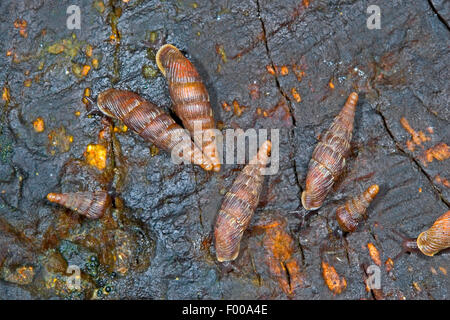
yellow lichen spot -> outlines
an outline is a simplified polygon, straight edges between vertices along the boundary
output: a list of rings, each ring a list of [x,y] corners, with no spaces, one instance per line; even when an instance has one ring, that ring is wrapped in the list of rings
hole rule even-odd
[[[326,284],[330,290],[331,291],[335,294],[339,294],[343,292],[342,291],[346,289],[347,285],[346,279],[344,277],[340,277],[338,273],[336,272],[335,268],[327,263],[322,261],[322,274]]]
[[[422,191],[422,188],[419,188],[419,193],[423,192]]]
[[[95,59],[92,59],[92,65],[94,69],[98,69],[99,65],[99,62],[97,58],[93,58]]]
[[[373,243],[368,243],[367,245],[369,252],[370,255],[373,261],[376,265],[381,266],[381,262],[380,255],[378,250],[374,245]]]
[[[221,43],[220,45],[216,45],[215,47],[216,51],[217,54],[221,56],[222,61],[225,63],[227,63],[228,59],[227,61],[227,56],[225,52],[224,46]]]
[[[234,100],[233,101],[233,111],[236,116],[240,117],[242,115],[243,111],[246,107],[244,106],[239,105],[238,101],[236,99]]]
[[[44,131],[45,128],[44,121],[41,117],[38,117],[33,123],[34,130],[39,133]]]
[[[299,103],[300,101],[301,103],[301,97],[300,95],[295,88],[292,88],[291,91],[292,96],[294,97],[295,101]]]
[[[87,57],[91,57],[93,52],[93,48],[92,46],[88,44],[85,49],[85,53]]]
[[[96,0],[98,1],[94,1],[93,5],[96,10],[100,13],[103,13],[105,9],[105,6],[103,1],[101,0]]]
[[[228,112],[232,110],[231,109],[230,105],[226,102],[224,102],[226,101],[222,102],[222,106],[223,110]]]
[[[273,75],[275,75],[275,73],[276,73],[274,68],[272,67],[274,66],[268,65],[267,64],[266,69],[268,72],[269,73]]]
[[[105,146],[97,144],[89,144],[86,149],[84,155],[86,159],[86,161],[89,165],[94,166],[101,170],[105,169],[107,160],[107,150]]]
[[[159,148],[152,144],[150,148],[150,153],[152,157],[153,157],[159,154]]]
[[[304,7],[308,8],[307,7],[309,6],[310,2],[309,0],[303,0],[303,3]]]
[[[81,111],[75,111],[75,114],[74,112],[75,116],[79,117],[81,113],[79,112]]]
[[[58,54],[62,53],[65,49],[64,45],[61,43],[56,43],[48,47],[48,52],[52,54]]]
[[[87,76],[87,75],[89,72],[91,68],[89,65],[84,65],[82,69],[81,74],[83,76]]]
[[[60,128],[55,130],[51,130],[49,134],[48,135],[49,144],[48,146],[48,150],[50,154],[55,155],[57,150],[62,153],[65,152],[69,151],[70,147],[70,145],[73,141],[73,136],[70,135],[66,135],[66,131],[64,127],[60,127]]]
[[[32,80],[30,79],[26,79],[23,83],[25,87],[30,87],[32,83]]]
[[[334,90],[335,86],[331,80],[329,82],[329,86],[332,90],[333,88]]]
[[[129,128],[125,125],[123,124],[119,126],[115,126],[114,128],[114,132],[126,132],[128,129]]]
[[[199,5],[195,2],[194,1],[191,5],[195,10],[198,6]]]
[[[435,275],[437,275],[437,272],[435,268],[431,266],[430,269],[431,272]]]
[[[394,266],[394,261],[390,258],[388,258],[385,263],[386,271],[388,272],[392,271],[392,270]]]
[[[88,87],[86,87],[83,92],[83,96],[88,97],[92,96],[91,95],[91,89]]]
[[[447,270],[443,267],[439,267],[439,270],[445,275],[447,275]]]
[[[280,70],[281,75],[285,76],[286,75],[289,73],[289,70],[287,66],[283,65],[281,68],[281,72]]]
[[[419,292],[421,292],[421,289],[418,283],[417,282],[413,282],[413,287]]]
[[[8,103],[10,100],[10,95],[9,88],[5,86],[4,85],[2,92],[2,100]]]

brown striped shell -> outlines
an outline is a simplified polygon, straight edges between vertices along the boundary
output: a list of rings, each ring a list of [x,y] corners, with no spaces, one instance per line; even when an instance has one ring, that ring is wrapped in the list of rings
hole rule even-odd
[[[240,242],[244,232],[248,226],[259,201],[259,197],[264,179],[262,172],[263,168],[267,165],[271,148],[271,141],[265,141],[253,159],[244,168],[238,176],[230,189],[225,196],[215,224],[215,243],[216,255],[219,262],[235,260],[239,254]]]
[[[90,219],[97,219],[103,216],[106,211],[111,205],[111,199],[106,191],[99,191],[95,192],[87,192],[65,193],[48,193],[47,198],[50,202],[57,203],[70,209],[76,212],[81,215],[85,216]]]
[[[437,219],[430,229],[423,232],[419,235],[416,242],[419,249],[422,253],[428,256],[432,256],[441,251],[450,247],[450,210],[449,210]]]
[[[160,108],[144,99],[134,92],[114,89],[108,89],[98,95],[97,102],[98,108],[105,114],[111,117],[120,119],[127,126],[138,134],[145,140],[154,144],[159,148],[171,153],[176,147],[180,152],[179,156],[185,160],[198,165],[208,171],[213,169],[213,165],[209,159],[203,155],[199,148],[193,143],[188,133],[180,126],[166,113]]]
[[[303,207],[307,210],[315,210],[321,207],[326,197],[330,191],[334,183],[342,172],[345,166],[345,158],[350,148],[350,143],[352,135],[355,111],[358,99],[357,93],[353,92],[350,95],[340,113],[335,118],[331,126],[323,136],[313,152],[309,165],[306,181],[306,188],[301,197]]]
[[[166,44],[159,49],[156,55],[156,61],[160,70],[167,79],[170,95],[173,102],[173,108],[176,115],[181,119],[184,126],[192,135],[196,144],[200,147],[204,154],[210,159],[214,166],[214,171],[220,171],[220,160],[217,147],[215,140],[215,124],[212,109],[210,103],[209,95],[203,82],[195,67],[177,48],[170,44]]]
[[[374,184],[361,194],[348,200],[344,205],[339,207],[336,211],[336,218],[338,222],[341,229],[347,232],[353,232],[361,221],[366,218],[366,211],[372,201],[379,192],[379,185]]]

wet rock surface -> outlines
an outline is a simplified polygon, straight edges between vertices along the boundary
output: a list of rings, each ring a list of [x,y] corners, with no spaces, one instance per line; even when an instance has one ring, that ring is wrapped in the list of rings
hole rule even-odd
[[[390,263],[401,250],[401,238],[393,234],[394,229],[414,238],[450,208],[449,123],[449,49],[448,6],[445,1],[281,1],[152,1],[84,0],[77,3],[81,10],[81,30],[68,30],[66,9],[75,1],[1,1],[1,70],[2,100],[0,142],[0,297],[4,299],[24,298],[115,299],[442,299],[450,298],[449,253],[428,257],[417,253],[405,254]],[[216,262],[213,237],[215,217],[223,197],[243,165],[224,164],[220,173],[210,174],[194,166],[173,165],[167,152],[159,151],[119,123],[87,115],[85,106],[81,101],[85,88],[90,87],[93,96],[110,87],[132,90],[168,110],[171,104],[165,80],[154,62],[155,51],[144,46],[141,41],[155,43],[165,35],[166,41],[182,49],[197,67],[209,91],[216,120],[224,133],[226,129],[279,128],[280,165],[278,174],[266,177],[259,205],[249,229],[244,235],[239,257],[228,269]],[[352,149],[344,173],[320,209],[309,213],[301,206],[300,195],[304,188],[308,162],[320,134],[326,130],[352,90],[359,93]],[[112,188],[117,194],[113,208],[100,220],[90,221],[44,199],[48,192],[92,191]],[[375,182],[381,189],[368,211],[368,217],[353,234],[341,234],[334,216],[337,207]],[[333,293],[324,281],[323,265],[332,266],[339,277],[346,280],[341,293]],[[381,7],[381,29],[367,29],[367,7],[374,3]],[[69,265],[80,266],[81,290],[69,290],[65,284],[71,273],[66,270]],[[381,289],[368,289],[365,284],[370,266],[379,264]],[[101,145],[106,157],[94,163],[89,160],[87,145]],[[378,250],[379,262],[369,252],[369,247]]]

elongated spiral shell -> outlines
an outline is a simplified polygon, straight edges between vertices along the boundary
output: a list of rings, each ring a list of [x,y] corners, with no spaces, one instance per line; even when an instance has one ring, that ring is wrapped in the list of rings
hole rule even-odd
[[[221,166],[217,146],[215,140],[215,124],[212,109],[210,103],[209,95],[203,82],[195,67],[177,48],[170,44],[166,44],[159,49],[156,55],[156,61],[160,70],[167,79],[170,95],[174,105],[173,106],[175,114],[181,119],[185,128],[189,130],[194,139],[194,141],[202,150],[205,155],[210,159],[214,166],[214,171],[219,171]]]
[[[348,200],[344,205],[339,207],[336,212],[336,217],[338,222],[341,229],[347,232],[353,232],[361,221],[366,218],[366,211],[370,204],[378,193],[379,191],[379,185],[374,184],[361,194]]]
[[[450,210],[449,210],[437,219],[431,228],[423,232],[418,236],[417,241],[417,245],[420,251],[424,254],[428,256],[432,256],[441,251],[450,247]]]
[[[106,191],[99,191],[95,192],[87,192],[65,193],[48,193],[47,198],[50,202],[57,203],[70,209],[76,212],[81,215],[85,216],[90,219],[96,219],[102,217],[106,211],[111,205],[111,199]]]
[[[234,182],[231,188],[226,194],[220,210],[218,214],[215,226],[215,243],[216,255],[219,262],[235,260],[239,254],[240,242],[244,232],[248,226],[259,201],[259,197],[264,179],[262,174],[262,170],[267,165],[271,148],[271,141],[265,141],[253,159],[244,168]]]
[[[350,95],[340,113],[335,118],[331,126],[323,136],[313,152],[309,165],[306,181],[306,189],[302,194],[301,198],[303,207],[307,210],[315,210],[321,207],[327,195],[330,191],[334,183],[342,172],[346,162],[345,158],[350,148],[350,143],[352,135],[355,111],[358,98],[357,93],[353,92]]]
[[[111,117],[120,119],[127,126],[137,133],[144,139],[154,144],[159,148],[171,153],[175,147],[180,151],[180,155],[183,159],[200,166],[204,169],[208,171],[213,169],[213,165],[209,159],[203,155],[199,148],[193,143],[188,133],[180,126],[166,113],[162,109],[140,97],[138,94],[128,91],[112,89],[108,89],[98,95],[97,102],[98,108],[105,114]]]

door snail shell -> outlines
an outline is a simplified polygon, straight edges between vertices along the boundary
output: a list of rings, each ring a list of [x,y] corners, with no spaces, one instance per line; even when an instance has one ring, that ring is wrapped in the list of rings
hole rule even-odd
[[[46,198],[51,202],[59,204],[84,216],[90,219],[97,219],[103,216],[106,211],[111,205],[112,201],[107,191],[98,191],[96,192],[86,192],[64,193],[49,193]]]
[[[240,242],[244,232],[247,228],[258,204],[264,178],[262,174],[262,170],[267,165],[271,148],[271,141],[265,141],[260,148],[257,154],[244,168],[237,177],[230,189],[225,195],[221,208],[218,214],[215,226],[215,241],[216,255],[219,262],[235,260],[239,254]]]
[[[334,183],[342,172],[345,166],[345,158],[350,148],[350,143],[352,135],[355,112],[358,99],[357,93],[353,92],[348,98],[344,106],[340,112],[335,118],[331,126],[323,136],[313,152],[309,165],[306,180],[306,189],[302,194],[301,199],[303,207],[307,210],[315,210],[321,207],[327,195],[330,191]]]
[[[403,250],[396,258],[404,252],[408,252],[418,250],[425,255],[429,256],[433,256],[439,252],[444,250],[450,248],[450,210],[449,210],[438,218],[431,227],[427,230],[423,232],[415,239],[408,239],[404,238],[403,245]]]
[[[346,201],[344,205],[339,207],[336,211],[336,218],[338,223],[342,230],[347,232],[351,232],[355,231],[358,225],[362,220],[366,218],[366,211],[370,204],[378,193],[379,191],[379,185],[374,184],[361,194]]]
[[[210,103],[209,95],[203,82],[195,67],[177,48],[170,44],[166,44],[159,49],[156,55],[156,62],[160,70],[167,79],[170,95],[174,105],[174,113],[181,119],[184,126],[192,135],[195,143],[201,142],[201,148],[203,152],[212,162],[216,172],[220,171],[220,160],[217,147],[215,140],[215,124],[212,109]],[[196,125],[201,126],[201,130],[197,129]]]
[[[186,160],[202,167],[203,169],[208,171],[213,169],[213,165],[209,159],[203,155],[199,148],[194,144],[186,131],[180,126],[166,113],[160,108],[144,99],[134,92],[114,89],[108,89],[98,95],[97,102],[97,106],[101,112],[108,116],[122,120],[124,124],[133,130],[145,140],[151,142],[161,149],[171,152],[176,147],[184,146],[181,157]]]

